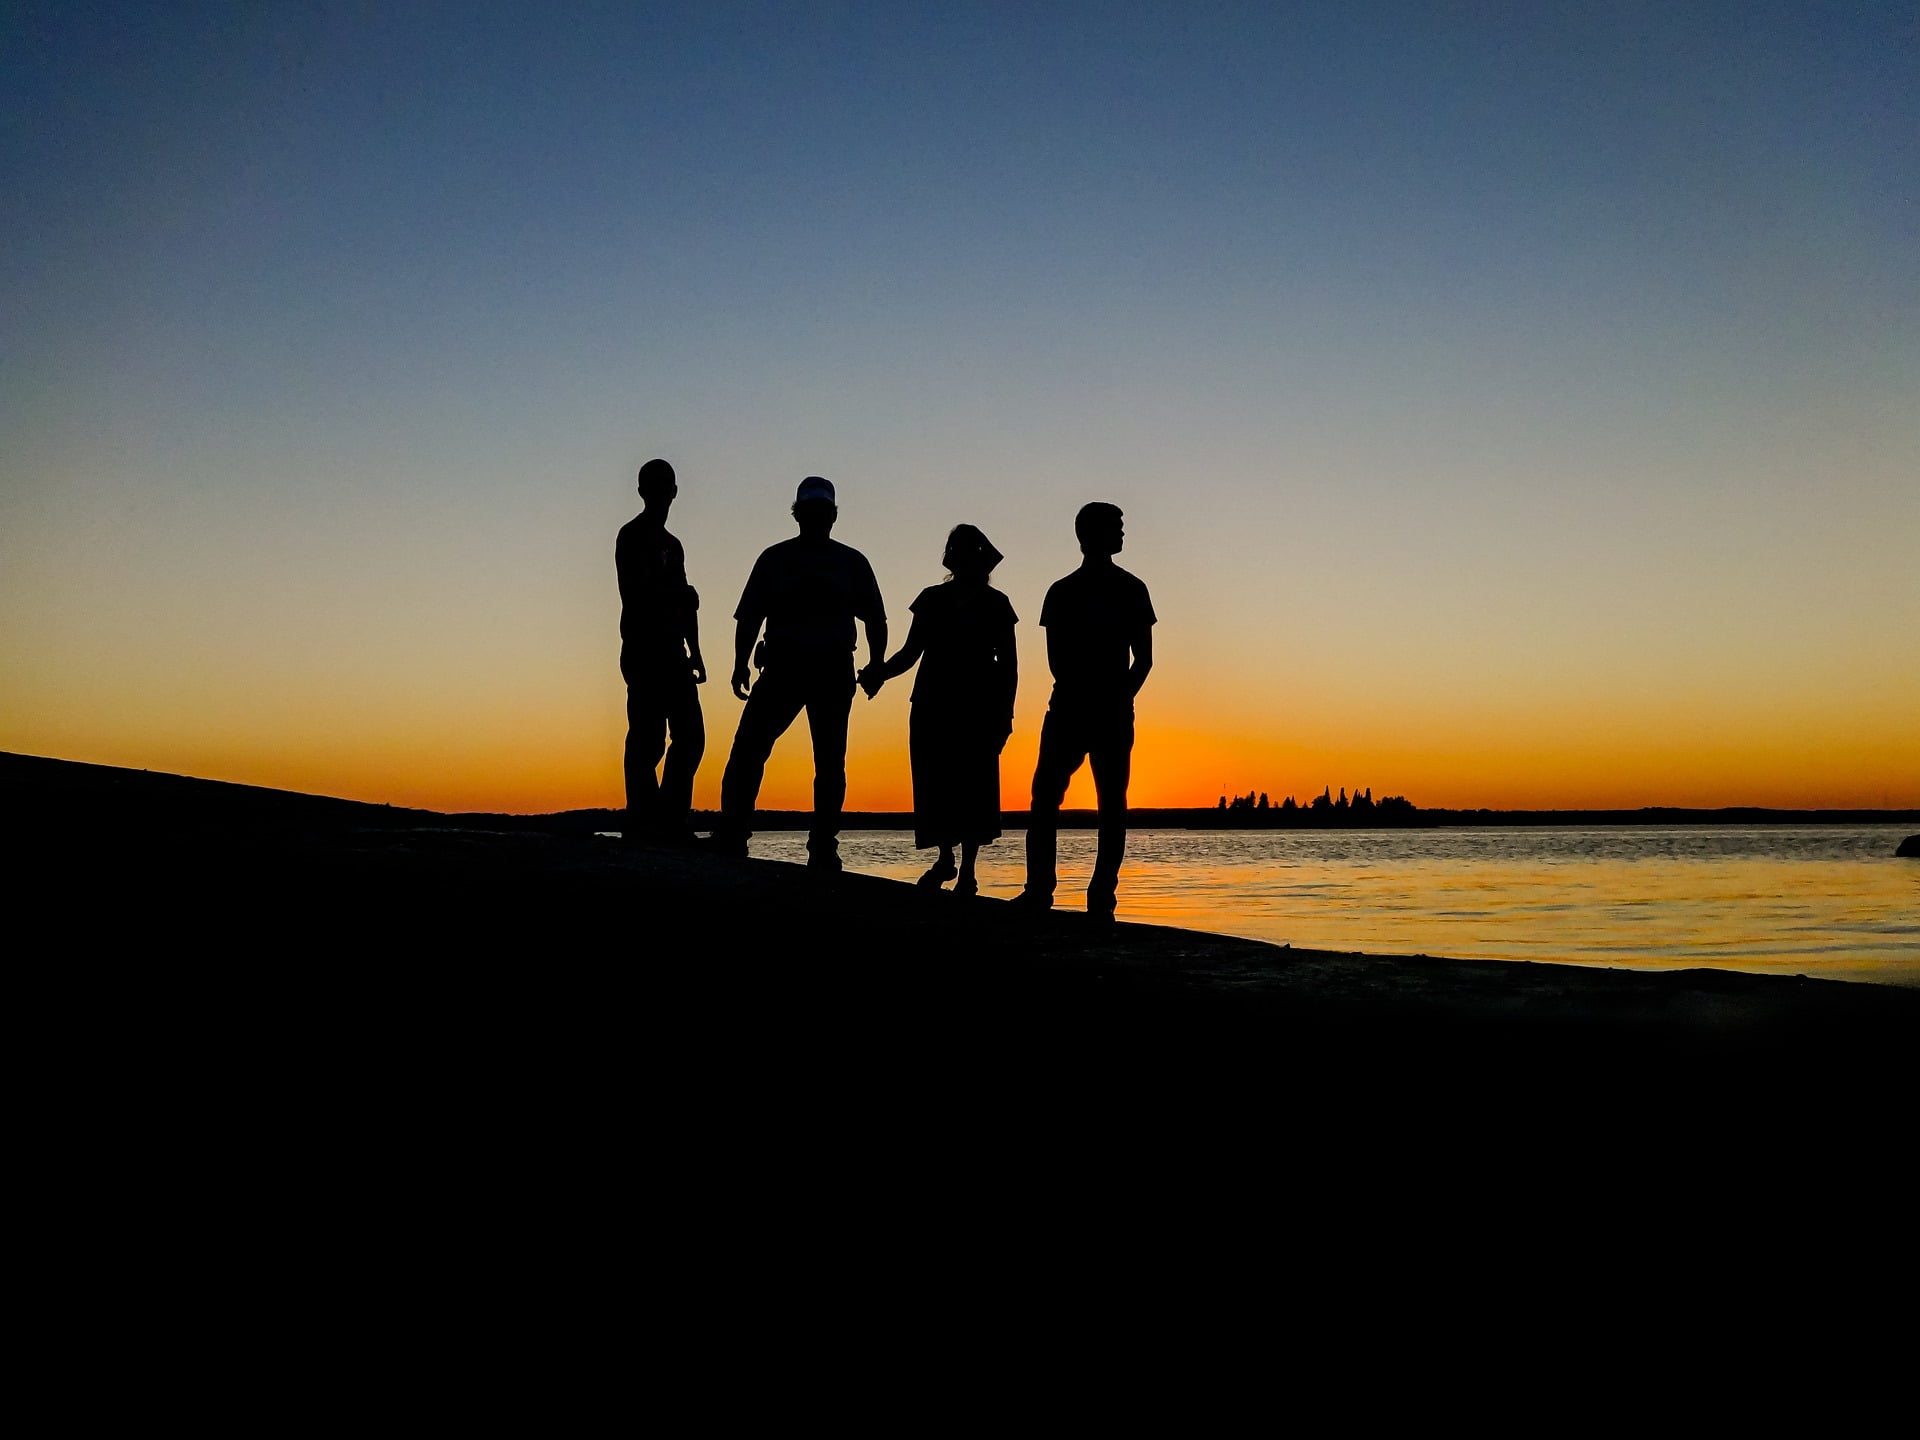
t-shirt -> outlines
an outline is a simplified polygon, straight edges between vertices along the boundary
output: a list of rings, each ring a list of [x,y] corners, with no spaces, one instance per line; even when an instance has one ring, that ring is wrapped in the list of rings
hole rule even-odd
[[[684,638],[694,618],[698,600],[686,579],[683,547],[676,537],[643,515],[623,526],[616,541],[616,566],[621,603],[622,666],[634,660],[685,657]]]
[[[1013,697],[1008,681],[1013,673],[1014,628],[1018,619],[1006,595],[991,587],[952,582],[926,587],[910,606],[925,646],[911,696],[914,701],[993,714],[1010,713]]]
[[[1049,654],[1054,665],[1055,699],[1098,703],[1127,702],[1132,637],[1157,622],[1146,585],[1135,576],[1115,565],[1083,566],[1055,583],[1047,593],[1038,623],[1049,630]]]
[[[751,623],[765,619],[768,663],[797,656],[845,656],[853,650],[856,639],[854,621],[885,622],[884,607],[871,566],[860,552],[833,540],[798,536],[765,549],[756,561],[733,618]]]

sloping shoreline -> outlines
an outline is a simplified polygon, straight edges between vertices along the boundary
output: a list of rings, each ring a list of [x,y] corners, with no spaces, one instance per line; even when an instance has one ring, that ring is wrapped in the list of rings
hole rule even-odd
[[[91,807],[104,819],[126,809],[150,810],[184,823],[200,816],[224,823],[318,821],[380,826],[460,823],[471,827],[583,834],[620,829],[625,812],[599,807],[543,814],[432,811],[148,771],[0,752],[0,792],[14,805],[65,818],[83,818]],[[1468,827],[1920,824],[1920,810],[1641,807],[1633,810],[1417,810],[1409,821],[1352,825],[1309,815],[1284,820],[1279,812],[1143,807],[1130,811],[1133,827],[1240,831]],[[845,831],[912,829],[911,812],[849,812],[842,818]],[[756,829],[767,832],[806,830],[811,820],[807,811],[763,810],[756,814]],[[1098,824],[1095,811],[1070,809],[1061,812],[1062,829],[1093,829]],[[1004,829],[1025,829],[1026,811],[1003,811]],[[709,828],[712,812],[696,812],[696,829]]]
[[[1011,1015],[1105,1013],[1152,1026],[1169,1016],[1288,1033],[1367,1030],[1431,1036],[1465,1029],[1502,1044],[1579,1036],[1580,1045],[1782,1049],[1888,1029],[1920,1038],[1920,991],[1716,970],[1657,971],[1294,950],[1235,937],[1140,924],[1096,926],[1075,912],[1026,917],[996,899],[965,900],[866,875],[820,876],[791,865],[634,846],[595,836],[165,776],[0,756],[0,779],[20,851],[14,867],[42,906],[86,915],[90,943],[111,954],[186,930],[200,954],[218,959],[270,951],[294,964],[333,955],[416,967],[552,959],[631,966],[634,986],[668,1006],[732,994],[741,1011],[843,1014],[884,1009],[890,998],[943,1015],[942,1023],[996,1025]]]

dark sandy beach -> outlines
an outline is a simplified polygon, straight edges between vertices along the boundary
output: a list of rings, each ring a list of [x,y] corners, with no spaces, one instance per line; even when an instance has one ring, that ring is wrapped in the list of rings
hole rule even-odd
[[[1010,911],[888,881],[542,831],[537,822],[451,817],[7,755],[0,760],[36,1044],[30,1106],[51,1126],[54,1169],[92,1176],[84,1203],[103,1227],[223,1228],[278,1247],[289,1216],[316,1265],[400,1264],[425,1243],[468,1285],[504,1236],[597,1274],[610,1246],[625,1274],[833,1263],[832,1235],[866,1255],[1092,1244],[1117,1259],[1144,1225],[1159,1254],[1243,1252],[1251,1234],[1339,1273],[1337,1234],[1371,1254],[1450,1255],[1464,1235],[1504,1267],[1649,1243],[1679,1247],[1704,1219],[1716,1245],[1813,1211],[1878,1214],[1902,1165],[1920,1037],[1920,992],[1704,970],[1657,972],[1297,951],[1214,934]]]
[[[1797,1070],[1814,1058],[1874,1052],[1920,1037],[1920,994],[1884,987],[1705,970],[1663,972],[1294,950],[1226,936],[1136,924],[1096,927],[1071,910],[1025,918],[995,899],[965,900],[855,873],[827,878],[772,861],[735,861],[540,829],[538,820],[446,816],[137,772],[6,755],[0,763],[18,874],[44,913],[69,916],[67,949],[92,961],[170,951],[203,964],[246,967],[253,979],[304,973],[331,987],[350,973],[398,999],[489,973],[512,974],[531,996],[579,993],[582,1028],[702,1030],[780,1050],[831,1035],[842,1046],[929,1050],[1032,1045],[1037,1058],[1152,1036],[1148,1057],[1194,1045],[1214,1063],[1288,1063],[1331,1052],[1397,1071],[1449,1052],[1477,1066],[1500,1054],[1565,1067],[1579,1057],[1656,1062],[1736,1057]]]

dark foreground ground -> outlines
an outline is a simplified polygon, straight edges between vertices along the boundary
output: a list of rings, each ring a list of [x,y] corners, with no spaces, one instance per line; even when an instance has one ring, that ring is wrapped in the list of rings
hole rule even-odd
[[[1917,991],[1730,972],[1643,972],[1296,950],[1145,924],[1098,928],[1069,911],[1036,918],[891,882],[524,829],[478,829],[410,812],[0,755],[13,887],[16,1024],[34,1052],[26,1106],[67,1149],[47,1175],[89,1175],[74,1203],[116,1228],[162,1191],[200,1224],[296,1223],[325,1257],[459,1233],[455,1268],[501,1224],[544,1245],[609,1247],[630,1280],[665,1251],[698,1268],[722,1235],[735,1264],[828,1258],[819,1236],[898,1236],[900,1244],[1079,1244],[1109,1274],[1128,1227],[1152,1226],[1152,1245],[1235,1250],[1258,1235],[1342,1264],[1327,1235],[1405,1256],[1497,1243],[1507,1263],[1650,1229],[1667,1255],[1703,1224],[1721,1265],[1744,1265],[1726,1235],[1781,1224],[1867,1244],[1905,1228],[1920,1015]]]
[[[305,1137],[413,1167],[448,1149],[503,1157],[490,1185],[521,1186],[550,1167],[622,1194],[637,1184],[727,1212],[763,1192],[857,1171],[909,1188],[977,1185],[983,1155],[1054,1169],[1096,1152],[1144,1185],[1225,1167],[1281,1189],[1359,1185],[1373,1204],[1453,1188],[1587,1194],[1595,1184],[1671,1186],[1738,1169],[1752,1185],[1874,1186],[1858,1178],[1905,1153],[1920,1053],[1920,991],[1716,971],[1653,972],[1302,951],[1141,924],[1096,928],[1070,911],[1036,918],[883,880],[527,830],[480,830],[408,811],[0,756],[24,972],[45,992],[30,1027],[65,1058],[44,1076],[46,1095],[72,1097],[95,1083],[149,1135],[158,1112],[190,1128],[214,1114],[220,1136]]]
[[[1851,1289],[1903,1294],[1920,992],[1712,971],[1659,973],[1290,951],[1224,936],[1011,912],[853,874],[826,881],[799,869],[167,777],[0,755],[7,861],[17,1191],[29,1201],[21,1245],[58,1275],[52,1307],[146,1355],[181,1345],[193,1404],[310,1353],[323,1373],[284,1387],[294,1405],[358,1372],[410,1374],[442,1343],[466,1357],[446,1388],[486,1396],[548,1338],[573,1367],[627,1376],[640,1354],[694,1365],[709,1409],[762,1387],[770,1356],[829,1351],[818,1370],[851,1395],[950,1351],[963,1371],[925,1392],[944,1397],[1020,1354],[1045,1373],[1104,1326],[1152,1358],[1105,1388],[1130,1398],[1178,1340],[1207,1354],[1306,1332],[1352,1361],[1472,1334],[1474,1375],[1518,1341],[1569,1352],[1583,1367],[1563,1385],[1578,1404],[1622,1367],[1566,1338],[1588,1324],[1622,1344],[1691,1357],[1731,1319],[1771,1358],[1785,1335],[1845,1333],[1851,1364],[1882,1329]],[[1464,1368],[1425,1388],[1382,1366],[1341,1396],[1464,1394]]]

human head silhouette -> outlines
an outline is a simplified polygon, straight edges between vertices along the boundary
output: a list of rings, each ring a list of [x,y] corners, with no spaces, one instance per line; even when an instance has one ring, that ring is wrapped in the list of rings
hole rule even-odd
[[[1124,539],[1123,513],[1118,506],[1105,502],[1090,502],[1081,508],[1075,518],[1075,530],[1083,555],[1109,557],[1122,551]]]
[[[978,527],[962,523],[951,530],[944,550],[942,563],[955,579],[984,581],[1003,557]]]
[[[637,487],[642,500],[648,506],[669,504],[677,495],[677,477],[672,465],[664,459],[656,458],[645,463],[638,472]]]
[[[792,510],[792,514],[803,536],[816,539],[827,539],[837,518],[837,508],[834,486],[822,477],[809,476],[800,483]]]

